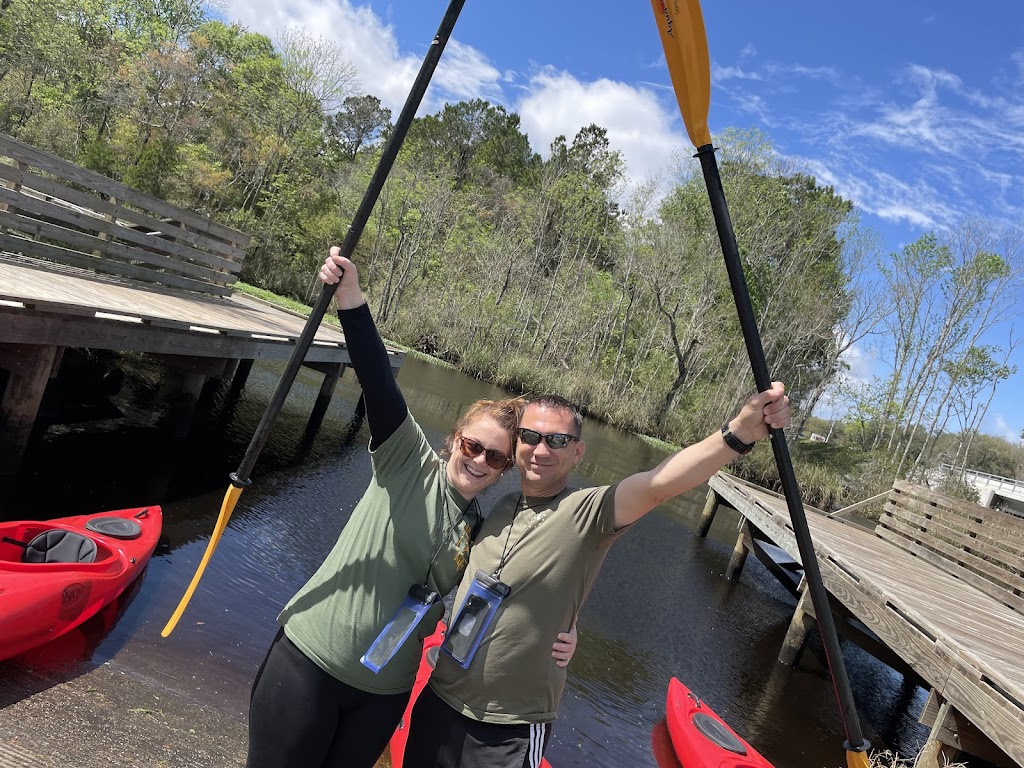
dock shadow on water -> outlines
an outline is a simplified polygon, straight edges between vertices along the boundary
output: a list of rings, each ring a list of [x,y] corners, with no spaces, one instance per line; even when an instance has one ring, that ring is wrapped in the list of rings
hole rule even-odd
[[[206,549],[231,472],[239,463],[280,375],[282,365],[257,363],[240,394],[225,388],[205,393],[208,409],[194,422],[186,440],[173,448],[162,419],[96,422],[49,430],[33,442],[3,517],[37,519],[158,503],[164,510],[164,537],[141,579],[116,604],[68,637],[0,664],[0,745],[15,745],[65,768],[99,765],[238,766],[244,761],[247,708],[251,681],[276,631],[276,615],[325,557],[369,481],[368,430],[356,410],[360,392],[352,372],[343,375],[322,425],[313,432],[306,425],[320,387],[321,375],[302,369],[209,567],[177,629],[166,639],[159,637]],[[614,546],[579,621],[579,644],[547,756],[554,766],[657,766],[668,679],[678,676],[774,764],[788,768],[832,768],[843,762],[841,727],[829,677],[813,639],[795,669],[775,664],[795,601],[757,561],[750,561],[735,584],[723,579],[738,521],[722,509],[705,541],[693,535],[707,488],[701,488],[654,511]],[[916,722],[925,693],[850,643],[842,644],[865,730],[875,746],[914,753],[927,734]],[[398,380],[430,442],[438,447],[462,410],[477,398],[505,396],[506,392],[443,367],[407,357]],[[587,454],[573,485],[607,483],[660,462],[666,451],[611,427],[586,423]],[[94,755],[89,760],[50,733],[74,731]],[[518,484],[513,471],[482,498],[483,507]]]

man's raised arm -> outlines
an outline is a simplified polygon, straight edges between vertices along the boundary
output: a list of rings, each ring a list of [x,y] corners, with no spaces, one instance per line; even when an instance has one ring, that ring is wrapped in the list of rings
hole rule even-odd
[[[773,382],[772,388],[751,397],[728,424],[734,447],[730,445],[721,431],[716,431],[700,442],[674,453],[652,469],[629,476],[617,485],[615,499],[615,525],[617,529],[633,523],[656,506],[709,480],[713,474],[734,459],[744,445],[750,445],[767,437],[770,428],[779,429],[786,427],[790,420],[789,402],[781,382]]]

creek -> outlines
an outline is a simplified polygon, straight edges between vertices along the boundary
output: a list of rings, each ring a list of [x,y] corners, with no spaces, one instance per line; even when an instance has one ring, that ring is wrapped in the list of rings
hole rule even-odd
[[[276,630],[277,612],[323,560],[369,481],[368,431],[356,408],[360,390],[351,370],[342,377],[323,424],[313,432],[306,422],[320,385],[320,374],[301,371],[216,553],[177,630],[165,640],[159,634],[195,571],[215,522],[230,472],[237,467],[284,366],[257,362],[240,395],[221,387],[206,415],[196,420],[185,443],[172,446],[160,418],[53,426],[32,445],[4,516],[38,519],[160,502],[164,511],[164,541],[152,559],[134,598],[92,652],[93,664],[123,652],[168,687],[245,722],[251,681]],[[579,642],[547,756],[555,768],[578,766],[655,766],[651,732],[664,717],[666,687],[672,675],[681,679],[778,767],[833,768],[843,762],[843,735],[832,688],[816,633],[794,669],[775,662],[796,602],[753,557],[736,583],[723,578],[736,535],[736,513],[721,509],[706,540],[693,535],[707,490],[704,486],[653,511],[613,547],[579,620]],[[926,693],[844,639],[842,645],[865,733],[874,745],[913,755],[927,734],[916,721]],[[501,390],[442,366],[407,357],[398,379],[409,405],[431,442],[437,447],[465,406],[478,398],[506,396]],[[664,448],[590,420],[583,427],[588,450],[571,484],[604,484],[655,465],[666,455]],[[518,484],[513,471],[481,498],[483,507]]]

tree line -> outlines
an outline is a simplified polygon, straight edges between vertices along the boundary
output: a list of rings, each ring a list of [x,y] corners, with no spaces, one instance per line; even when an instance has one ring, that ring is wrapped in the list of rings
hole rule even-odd
[[[465,371],[522,392],[557,390],[603,421],[678,443],[696,439],[732,411],[754,386],[702,179],[692,162],[680,159],[664,177],[624,192],[626,164],[598,124],[555,139],[543,156],[534,151],[514,111],[480,99],[450,104],[415,121],[356,252],[378,324],[389,337],[454,363]],[[0,131],[248,232],[253,238],[242,279],[275,292],[307,301],[319,290],[311,278],[329,245],[341,242],[391,129],[391,114],[375,96],[358,91],[358,74],[336,47],[310,34],[291,32],[277,40],[214,19],[199,0],[4,0],[0,5]],[[939,459],[967,466],[996,387],[1016,371],[1008,360],[1019,341],[994,346],[985,333],[1016,316],[1021,277],[1021,233],[982,221],[964,222],[952,231],[928,234],[894,254],[886,254],[848,201],[780,157],[763,134],[731,130],[718,137],[720,167],[770,371],[785,382],[802,415],[793,437],[826,393],[844,385],[843,442],[857,458],[874,457],[878,485],[918,474]],[[892,370],[866,383],[843,384],[849,353],[874,345]],[[835,471],[832,492],[866,493],[857,473]]]

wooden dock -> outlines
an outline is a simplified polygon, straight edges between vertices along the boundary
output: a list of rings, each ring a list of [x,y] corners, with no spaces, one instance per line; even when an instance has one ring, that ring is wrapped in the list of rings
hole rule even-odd
[[[7,371],[0,401],[0,478],[18,473],[48,380],[57,376],[65,348],[147,353],[177,372],[178,433],[187,432],[190,411],[180,404],[195,403],[208,378],[232,378],[235,387],[242,386],[254,360],[289,360],[306,318],[231,290],[242,269],[250,236],[191,210],[181,208],[0,133],[0,369]],[[329,326],[321,326],[302,362],[324,373],[324,381],[310,420],[321,418],[336,383],[349,361],[344,335]],[[394,370],[401,366],[403,354],[389,349]]]
[[[1024,575],[1024,526],[1018,519],[899,482],[889,494],[884,517],[875,530],[807,507],[808,523],[826,590],[839,608],[854,616],[932,690],[921,721],[933,727],[927,751],[936,766],[955,749],[1003,765],[1024,765]],[[767,540],[799,563],[800,557],[785,498],[722,472],[710,480],[711,489],[698,534],[705,535],[720,503],[736,509],[742,517],[740,534],[729,568],[730,577],[740,573],[747,551],[757,551],[757,540]],[[802,590],[780,660],[792,663],[814,619],[808,590]]]
[[[288,360],[306,318],[245,295],[211,296],[97,275],[89,272],[0,257],[0,367],[10,372],[0,411],[0,475],[16,474],[25,452],[46,383],[58,372],[63,348],[73,347],[146,353],[175,369],[180,377],[180,395],[196,400],[207,380],[232,378],[235,386],[242,386],[254,360]],[[316,412],[322,412],[349,360],[344,337],[339,328],[321,325],[305,358],[306,365],[325,373]],[[396,372],[405,358],[401,351],[389,350]]]

